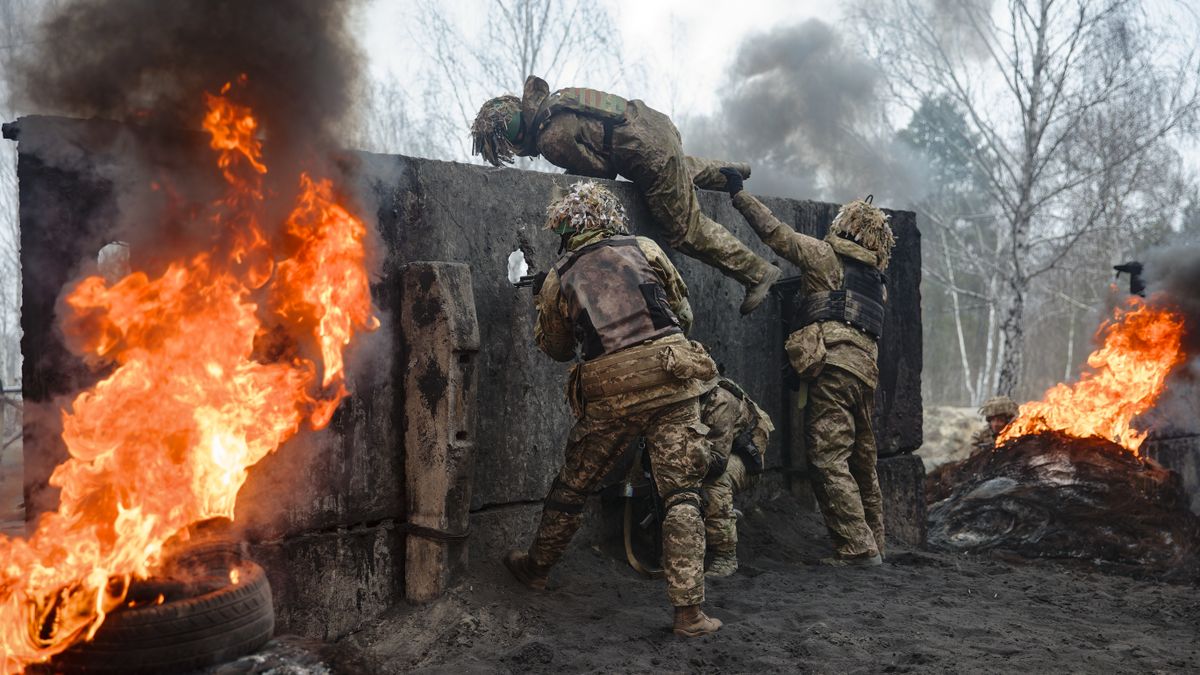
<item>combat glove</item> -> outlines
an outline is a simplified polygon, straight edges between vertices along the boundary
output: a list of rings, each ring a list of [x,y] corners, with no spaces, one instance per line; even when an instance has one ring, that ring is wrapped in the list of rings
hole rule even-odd
[[[532,283],[531,288],[532,292],[535,297],[539,295],[547,277],[547,272],[543,271],[535,274]]]
[[[733,168],[725,167],[718,170],[726,179],[725,190],[732,196],[743,190],[744,184],[744,180],[740,172]]]

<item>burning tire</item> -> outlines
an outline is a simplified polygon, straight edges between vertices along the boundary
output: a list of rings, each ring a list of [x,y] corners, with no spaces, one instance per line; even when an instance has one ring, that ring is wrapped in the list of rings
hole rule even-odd
[[[223,585],[200,595],[111,612],[90,642],[76,646],[57,656],[50,665],[53,672],[74,673],[146,673],[187,672],[240,657],[258,650],[272,637],[274,624],[271,590],[264,570],[256,564],[244,560],[233,570],[237,573],[237,583],[230,583],[229,567],[222,569]],[[161,585],[150,584],[146,587],[156,594]],[[206,580],[210,585],[216,577],[210,577]]]

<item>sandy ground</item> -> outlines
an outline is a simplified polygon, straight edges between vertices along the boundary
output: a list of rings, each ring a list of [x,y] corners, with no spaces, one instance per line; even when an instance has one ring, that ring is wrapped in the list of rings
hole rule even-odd
[[[948,462],[961,461],[970,455],[973,449],[970,444],[971,437],[975,432],[983,427],[984,421],[975,407],[961,407],[926,405],[923,414],[923,437],[922,446],[914,453],[922,458],[927,473]]]
[[[717,635],[693,640],[676,639],[669,631],[670,614],[661,582],[639,579],[622,561],[596,549],[574,549],[553,573],[550,590],[538,594],[516,584],[497,561],[475,561],[463,586],[424,610],[404,608],[338,643],[335,672],[403,673],[522,672],[535,673],[642,672],[1175,672],[1200,670],[1200,588],[1075,570],[1049,563],[1032,565],[930,552],[891,551],[884,567],[869,569],[824,568],[807,564],[829,552],[818,516],[808,513],[796,518],[797,504],[780,494],[742,519],[742,569],[731,578],[710,582],[707,609],[727,624]]]

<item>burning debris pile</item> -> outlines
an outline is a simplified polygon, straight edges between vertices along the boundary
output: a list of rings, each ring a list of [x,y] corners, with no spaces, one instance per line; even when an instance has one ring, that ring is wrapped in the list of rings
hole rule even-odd
[[[255,113],[235,100],[239,89],[250,85],[244,78],[207,97],[209,110],[203,121],[228,190],[206,210],[215,234],[211,243],[151,274],[138,269],[111,285],[101,276],[84,277],[65,297],[64,331],[77,354],[112,371],[63,411],[63,436],[72,456],[55,471],[50,484],[62,489],[58,511],[42,517],[30,539],[0,539],[1,560],[0,640],[6,673],[43,659],[94,635],[108,613],[124,605],[132,580],[151,576],[162,561],[163,544],[193,523],[220,516],[232,518],[237,494],[252,466],[302,428],[322,429],[346,394],[343,351],[356,333],[375,328],[365,262],[365,224],[340,203],[330,180],[299,173],[294,203],[281,228],[263,224],[270,204],[260,177],[267,172]]]
[[[1193,568],[1200,550],[1200,522],[1189,510],[1180,477],[1139,454],[1148,432],[1135,427],[1137,418],[1155,407],[1173,371],[1186,361],[1185,319],[1163,295],[1146,302],[1132,296],[1098,332],[1099,347],[1088,357],[1087,368],[1077,383],[1056,385],[1039,401],[1023,404],[1016,419],[998,436],[996,448],[980,450],[962,462],[946,465],[930,474],[925,488],[931,505],[929,539],[934,546],[959,551],[1004,551],[1030,558],[1078,559],[1141,568],[1162,573],[1180,573],[1180,567]]]
[[[1080,439],[1056,432],[1043,432],[1017,438],[993,452],[979,452],[963,462],[939,470],[932,489],[941,499],[930,507],[929,540],[935,547],[957,551],[1012,553],[1027,558],[1073,559],[1160,573],[1182,571],[1195,563],[1200,550],[1200,521],[1189,511],[1179,476],[1132,454],[1117,444],[1098,438]]]
[[[142,158],[142,165],[115,181],[125,203],[107,234],[129,242],[129,272],[112,279],[87,272],[62,291],[57,312],[68,346],[94,373],[95,385],[77,393],[61,413],[62,439],[70,456],[56,468],[49,483],[61,491],[57,510],[42,515],[28,539],[0,537],[0,672],[19,672],[96,636],[109,615],[146,602],[142,580],[164,573],[169,543],[187,539],[188,527],[211,518],[234,518],[235,502],[250,468],[303,429],[323,429],[347,394],[344,352],[357,334],[376,328],[368,277],[367,228],[332,180],[330,127],[345,107],[355,59],[340,37],[346,3],[161,3],[145,0],[74,2],[51,18],[22,76],[31,105],[149,125],[168,135],[202,127],[209,146],[200,155],[177,143],[173,157]],[[234,562],[205,581],[205,591],[256,584],[256,597],[270,599],[261,568]],[[178,168],[212,166],[206,177],[184,176]]]

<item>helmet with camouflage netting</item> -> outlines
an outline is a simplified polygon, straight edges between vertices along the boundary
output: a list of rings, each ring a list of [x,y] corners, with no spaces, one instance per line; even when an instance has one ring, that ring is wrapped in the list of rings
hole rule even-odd
[[[471,127],[471,134],[473,141],[473,154],[480,155],[493,166],[500,166],[504,163],[512,163],[517,148],[516,144],[521,128],[520,98],[510,95],[505,95],[488,100],[481,108]]]
[[[1001,395],[997,395],[987,400],[979,409],[979,413],[986,419],[997,416],[1002,416],[1010,418],[1015,418],[1020,410],[1017,403],[1007,396]]]
[[[615,234],[628,234],[627,219],[624,208],[615,195],[605,187],[593,181],[581,181],[571,185],[565,194],[554,199],[548,207],[545,227],[560,235],[568,235],[593,230],[603,230]]]
[[[874,253],[878,256],[878,267],[881,271],[887,268],[892,250],[895,244],[895,239],[889,223],[890,217],[878,208],[873,206],[873,196],[869,194],[866,199],[848,202],[840,208],[829,229],[830,233],[852,240]]]

